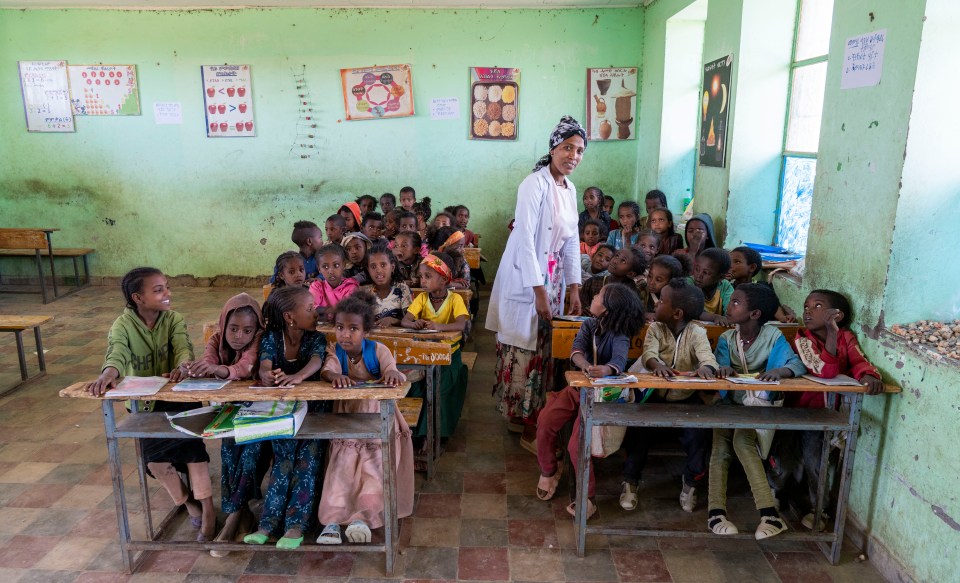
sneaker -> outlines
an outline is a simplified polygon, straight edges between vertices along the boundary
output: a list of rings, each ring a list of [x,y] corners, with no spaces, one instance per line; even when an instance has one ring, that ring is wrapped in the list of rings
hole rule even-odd
[[[804,527],[810,530],[814,530],[814,515],[811,511],[810,513],[808,513],[802,518],[801,523]],[[825,513],[821,513],[821,517],[818,526],[818,530],[823,531],[826,526],[826,522],[829,517]]]
[[[696,488],[693,486],[688,484],[683,480],[681,493],[679,499],[682,510],[689,513],[693,512],[697,503]]]
[[[637,494],[638,486],[633,485],[625,481],[622,484],[622,491],[619,500],[620,506],[625,510],[631,511],[636,509],[638,502],[638,496]]]
[[[739,534],[738,528],[731,522],[727,518],[724,514],[720,514],[708,518],[708,527],[714,534],[721,535]]]
[[[762,516],[759,524],[755,532],[755,540],[761,540],[766,539],[777,535],[787,530],[786,523],[778,516]]]

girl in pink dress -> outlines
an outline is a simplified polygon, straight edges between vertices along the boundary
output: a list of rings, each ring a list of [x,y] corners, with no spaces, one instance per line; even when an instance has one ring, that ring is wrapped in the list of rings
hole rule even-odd
[[[321,320],[332,321],[332,308],[339,302],[353,293],[359,286],[357,281],[352,278],[344,278],[344,272],[346,261],[345,250],[339,245],[332,244],[324,246],[318,250],[316,255],[318,268],[323,278],[315,281],[309,286],[309,290],[314,299],[315,306]]]

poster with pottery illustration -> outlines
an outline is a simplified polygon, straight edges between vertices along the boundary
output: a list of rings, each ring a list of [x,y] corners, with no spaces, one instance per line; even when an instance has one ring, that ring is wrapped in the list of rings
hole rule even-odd
[[[215,66],[201,66],[203,86],[207,136],[212,138],[227,137],[256,137],[253,109],[251,72],[250,65],[217,65]]]
[[[516,68],[486,67],[470,67],[471,89],[471,112],[468,138],[474,140],[517,141],[520,70]]]
[[[700,123],[699,166],[725,167],[725,158],[728,141],[727,131],[730,100],[732,94],[731,77],[733,54],[705,64],[703,78],[700,115]]]
[[[412,90],[412,73],[409,64],[340,69],[346,121],[379,119],[414,115],[414,106]]]
[[[587,129],[589,140],[609,141],[636,140],[635,129],[636,109],[637,67],[632,68],[599,68],[587,69],[587,101],[586,108]]]
[[[75,116],[94,116],[137,115],[141,114],[135,65],[68,65],[68,74],[71,90],[71,106]]]

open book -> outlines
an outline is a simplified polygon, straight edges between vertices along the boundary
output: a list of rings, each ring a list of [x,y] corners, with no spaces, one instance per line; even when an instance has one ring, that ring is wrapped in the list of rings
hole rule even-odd
[[[825,378],[819,377],[809,374],[804,374],[802,378],[821,384],[828,386],[862,386],[862,384],[853,378],[846,375],[839,374],[835,377],[831,378]]]
[[[167,384],[168,379],[160,376],[146,377],[127,376],[120,382],[116,388],[108,390],[105,394],[106,397],[131,397],[150,396],[154,395]]]

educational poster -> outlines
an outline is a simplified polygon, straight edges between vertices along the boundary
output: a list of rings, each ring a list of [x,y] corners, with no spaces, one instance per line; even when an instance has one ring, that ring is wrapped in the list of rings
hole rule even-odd
[[[215,66],[201,66],[207,133],[207,137],[256,137],[253,111],[251,73],[249,65],[217,65]]]
[[[882,72],[886,33],[885,29],[846,39],[843,68],[841,79],[841,89],[848,89],[875,86],[880,83]]]
[[[586,112],[587,132],[590,140],[613,141],[636,139],[634,121],[636,117],[636,104],[637,68],[597,68],[587,70],[587,97]],[[613,133],[614,123],[617,131]]]
[[[502,140],[516,141],[518,134],[518,115],[520,70],[516,68],[508,68],[470,67],[471,87],[471,123],[468,135],[469,139],[482,140]]]
[[[74,118],[71,110],[66,60],[55,61],[19,61],[18,63],[23,101],[28,132],[75,132]]]
[[[732,54],[704,65],[702,91],[699,166],[725,167],[725,157],[727,146],[727,126],[730,98],[732,94],[731,77],[733,58]]]
[[[414,115],[411,66],[407,64],[340,69],[346,119],[350,121],[410,116]]]
[[[68,65],[68,75],[70,84],[72,112],[76,116],[137,115],[141,113],[139,99],[136,65]]]

